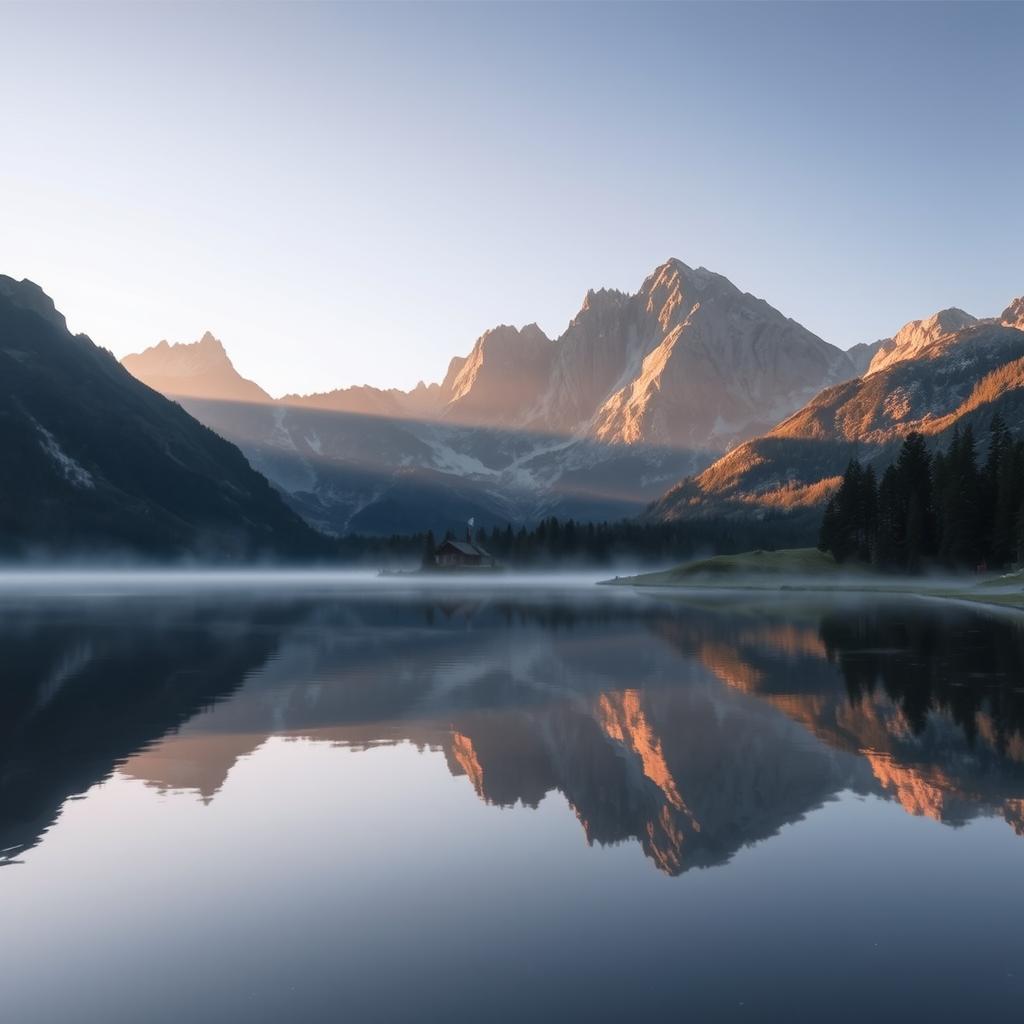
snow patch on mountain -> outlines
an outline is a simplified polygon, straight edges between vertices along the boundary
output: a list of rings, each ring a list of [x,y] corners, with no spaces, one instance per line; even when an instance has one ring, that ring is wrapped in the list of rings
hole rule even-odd
[[[72,486],[82,489],[91,489],[95,487],[95,481],[92,474],[73,458],[64,451],[53,434],[39,423],[34,423],[41,436],[40,445],[56,464],[64,477]]]

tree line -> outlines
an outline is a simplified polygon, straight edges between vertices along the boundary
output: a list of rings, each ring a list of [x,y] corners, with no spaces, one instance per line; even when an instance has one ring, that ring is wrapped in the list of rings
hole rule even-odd
[[[771,548],[807,545],[810,541],[807,525],[780,514],[755,521],[712,519],[670,523],[656,523],[627,520],[608,522],[579,522],[571,518],[545,517],[531,527],[506,525],[473,531],[473,540],[506,566],[521,568],[543,568],[549,566],[637,564],[662,564],[710,553],[732,553],[758,548]],[[443,539],[465,539],[465,532],[450,531],[440,536],[431,531],[386,537],[350,535],[339,539],[339,553],[343,561],[355,564],[432,564],[434,551]]]
[[[827,612],[820,623],[820,635],[830,660],[841,670],[850,702],[857,707],[880,691],[898,705],[911,732],[920,737],[928,727],[930,711],[940,710],[959,726],[971,746],[976,768],[986,757],[988,744],[998,757],[1005,758],[1024,734],[1024,693],[1016,684],[1024,670],[1024,630],[1016,620],[956,612],[907,608],[894,616],[884,608],[867,607],[853,612],[848,609]],[[986,743],[974,746],[982,711],[991,723]],[[980,673],[989,683],[983,686],[963,684]],[[1011,768],[1019,777],[1020,765]]]
[[[971,426],[957,427],[947,448],[930,453],[922,433],[908,434],[895,461],[878,478],[873,467],[852,458],[844,474],[840,487],[827,504],[821,524],[818,548],[832,553],[838,562],[861,562],[896,571],[918,572],[932,564],[955,569],[1000,568],[1021,562],[1024,555],[1024,441],[1015,441],[999,413],[992,418],[986,458],[979,463],[976,440]]]

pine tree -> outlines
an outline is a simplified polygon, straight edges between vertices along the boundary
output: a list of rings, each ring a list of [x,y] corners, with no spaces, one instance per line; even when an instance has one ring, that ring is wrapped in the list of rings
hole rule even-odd
[[[825,508],[819,533],[818,549],[824,552],[835,552],[838,541],[838,521],[837,500],[835,494],[829,499]]]
[[[994,566],[1003,566],[1020,560],[1017,540],[1019,528],[1018,518],[1021,504],[1024,499],[1024,487],[1021,482],[1024,477],[1024,444],[1018,442],[1009,446],[1001,458],[996,482],[991,545],[991,561]]]
[[[928,531],[926,511],[922,497],[918,491],[910,491],[907,500],[904,533],[903,568],[910,572],[917,572],[921,570],[924,557],[928,547]]]
[[[976,462],[973,431],[969,423],[963,431],[956,429],[945,459],[945,480],[941,506],[943,522],[941,556],[950,567],[977,565],[981,555],[979,507],[980,483]]]
[[[853,557],[865,561],[870,560],[874,541],[875,522],[877,507],[877,496],[874,470],[864,469],[858,460],[852,458],[845,472],[841,486],[829,503],[823,522],[819,545],[824,550],[831,551],[836,561],[841,563]]]
[[[428,530],[426,536],[423,548],[421,563],[423,568],[429,568],[434,566],[435,552],[437,547],[434,534],[432,530]]]
[[[1003,465],[1012,456],[1013,446],[1012,436],[998,410],[993,416],[990,426],[990,437],[987,457],[979,478],[979,494],[980,506],[978,512],[980,520],[983,559],[994,564],[1002,564],[1006,559],[996,540],[996,508],[999,501],[999,492]]]
[[[912,431],[905,439],[895,464],[895,492],[897,516],[895,538],[900,568],[914,572],[919,571],[925,559],[936,553],[936,530],[932,480],[932,458],[923,435]]]
[[[903,568],[905,563],[903,548],[903,532],[902,528],[905,517],[900,498],[898,477],[895,465],[890,465],[883,474],[879,487],[876,540],[873,562],[880,567],[888,569]]]
[[[1017,519],[1016,550],[1016,560],[1018,564],[1024,562],[1024,500],[1023,500],[1018,508]]]
[[[869,465],[862,472],[858,494],[857,511],[857,553],[860,561],[868,562],[872,560],[876,541],[878,500],[876,475],[873,467]]]

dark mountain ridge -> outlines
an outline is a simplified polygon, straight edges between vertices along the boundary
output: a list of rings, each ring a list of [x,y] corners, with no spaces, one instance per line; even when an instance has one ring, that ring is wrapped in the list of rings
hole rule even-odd
[[[123,554],[164,559],[191,556],[220,560],[316,556],[328,553],[330,544],[289,509],[266,480],[251,468],[240,451],[179,407],[131,376],[112,355],[83,335],[72,336],[50,299],[33,283],[0,276],[0,553],[8,556],[72,554],[99,557]]]

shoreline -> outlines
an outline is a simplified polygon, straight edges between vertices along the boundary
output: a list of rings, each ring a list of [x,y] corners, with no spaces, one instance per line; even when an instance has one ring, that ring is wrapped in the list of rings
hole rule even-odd
[[[805,593],[838,594],[873,596],[913,597],[962,603],[1024,612],[1024,588],[988,593],[979,590],[980,584],[966,590],[918,587],[897,584],[892,586],[853,583],[849,585],[828,584],[812,579],[783,582],[725,581],[697,580],[672,582],[666,581],[642,583],[642,576],[618,577],[599,581],[598,586],[627,587],[637,591],[672,593],[703,592],[786,593]],[[665,574],[652,572],[651,576],[660,576]]]

